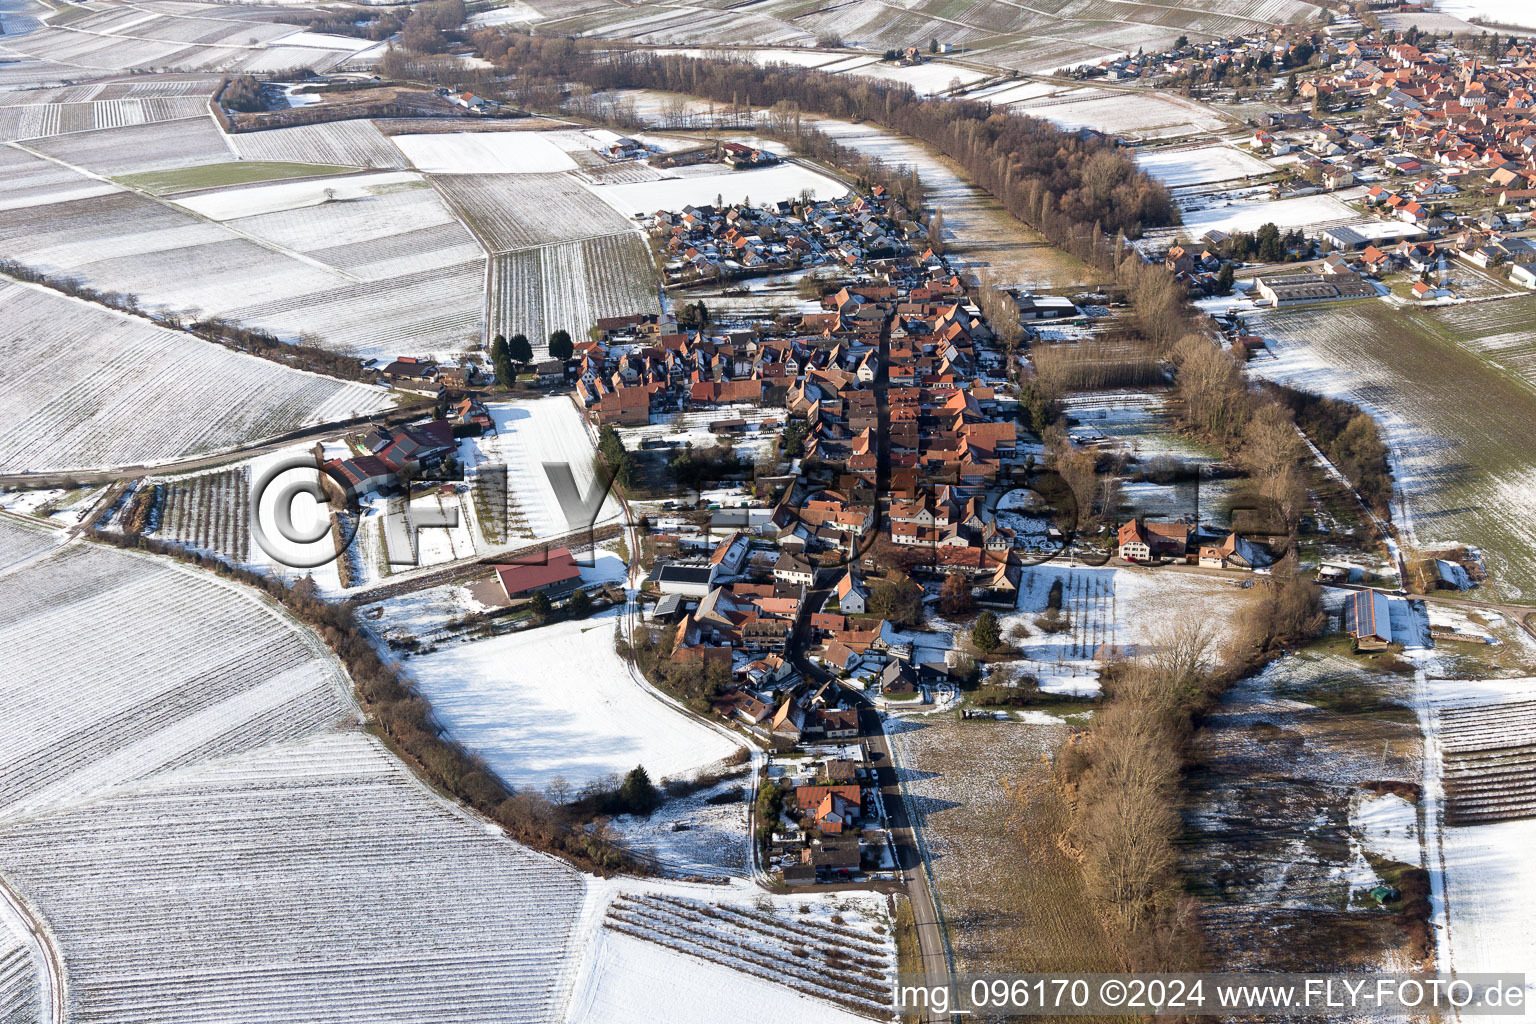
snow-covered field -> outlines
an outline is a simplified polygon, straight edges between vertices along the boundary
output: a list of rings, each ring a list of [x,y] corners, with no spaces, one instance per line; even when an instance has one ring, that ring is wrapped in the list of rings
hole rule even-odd
[[[428,792],[378,741],[360,732],[345,675],[327,649],[273,606],[229,583],[157,558],[77,544],[0,578],[1,635],[10,668],[0,683],[6,713],[0,724],[0,874],[44,923],[64,958],[69,1019],[160,1024],[211,1024],[229,1020],[378,1022],[547,1020],[557,1018],[567,998],[574,955],[570,943],[585,889],[579,873],[524,849]],[[14,946],[0,917],[0,961]]]
[[[1478,18],[1497,25],[1536,29],[1536,9],[1526,0],[1436,0],[1434,10],[1466,20]]]
[[[1184,211],[1182,233],[1197,238],[1213,228],[1230,233],[1236,231],[1254,231],[1268,223],[1273,223],[1282,230],[1297,228],[1322,228],[1363,220],[1362,216],[1332,195],[1324,194],[1271,201],[1228,200]]]
[[[784,164],[737,171],[696,168],[701,172],[649,182],[597,186],[592,190],[614,209],[625,216],[659,210],[678,210],[688,205],[714,203],[717,195],[727,203],[740,202],[749,198],[758,203],[794,198],[807,188],[819,199],[828,199],[843,195],[847,190],[840,182],[796,164]]]
[[[419,171],[448,174],[542,173],[573,170],[578,165],[570,156],[539,132],[514,131],[510,132],[474,132],[395,136],[392,140]]]
[[[490,639],[448,645],[403,662],[449,734],[480,756],[510,785],[542,787],[558,776],[577,787],[643,765],[653,779],[686,774],[724,758],[738,747],[732,740],[696,722],[642,689],[614,648],[616,617],[612,610],[585,620],[569,621]]]
[[[0,516],[0,571],[4,571],[53,545],[59,536],[40,521],[25,516],[5,514]]]
[[[1251,176],[1262,176],[1273,172],[1274,168],[1264,161],[1232,146],[1205,146],[1196,148],[1163,149],[1142,151],[1135,157],[1140,168],[1170,187],[1174,187],[1224,181]]]
[[[156,463],[231,447],[313,423],[346,418],[390,407],[393,403],[386,391],[294,370],[38,287],[0,280],[0,354],[7,368],[8,392],[0,418],[0,466],[8,472]]]
[[[0,153],[0,204],[12,210],[0,222],[0,239],[13,259],[40,269],[77,278],[97,288],[135,296],[144,307],[200,316],[214,315],[264,328],[286,341],[307,340],[335,350],[387,358],[403,353],[430,354],[457,352],[483,336],[485,258],[470,236],[425,184],[409,176],[363,176],[369,190],[325,202],[324,186],[293,183],[226,189],[184,202],[236,220],[212,222],[174,205],[104,183],[24,153]],[[171,138],[164,159],[131,138],[114,138],[95,155],[78,154],[99,164],[122,164],[120,173],[231,160],[220,135],[209,119],[220,154],[177,157],[184,150]],[[284,218],[280,224],[258,219],[247,233],[241,213]],[[78,146],[80,136],[60,137]]]
[[[582,419],[572,402],[565,396],[489,404],[496,431],[460,442],[460,459],[467,471],[488,465],[505,465],[510,509],[523,516],[531,536],[536,539],[559,536],[591,526],[617,521],[621,513],[617,502],[606,494],[600,507],[580,506],[586,510],[568,517],[545,466],[568,465],[581,499],[592,497],[596,478],[593,469],[594,447]]]

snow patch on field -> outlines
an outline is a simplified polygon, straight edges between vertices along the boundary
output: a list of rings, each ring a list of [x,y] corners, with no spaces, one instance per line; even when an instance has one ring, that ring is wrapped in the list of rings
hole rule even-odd
[[[1365,847],[1372,852],[1398,862],[1416,866],[1422,863],[1423,854],[1419,831],[1418,810],[1414,804],[1395,794],[1377,794],[1363,793],[1356,796],[1351,805],[1350,820],[1352,825],[1361,835]]]
[[[394,136],[393,141],[413,164],[424,172],[450,174],[526,173],[573,171],[578,165],[564,150],[536,132],[514,131],[505,133],[476,132]]]

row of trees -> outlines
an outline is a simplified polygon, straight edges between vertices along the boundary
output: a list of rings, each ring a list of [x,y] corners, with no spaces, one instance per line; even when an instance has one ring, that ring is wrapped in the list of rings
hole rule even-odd
[[[1135,237],[1143,227],[1176,223],[1179,217],[1168,190],[1137,168],[1131,155],[1110,141],[1088,133],[1067,133],[1046,122],[979,102],[920,98],[909,86],[798,69],[794,70],[644,51],[598,50],[580,41],[556,48],[514,31],[486,29],[470,36],[480,55],[519,77],[521,89],[553,79],[582,82],[596,90],[647,89],[686,94],[745,109],[772,108],[768,128],[797,136],[796,149],[815,159],[827,159],[862,173],[841,147],[821,133],[810,134],[799,112],[812,111],[832,117],[872,121],[925,142],[959,163],[973,182],[996,197],[1008,211],[1066,249],[1095,253],[1105,232]],[[1113,257],[1101,253],[1099,266],[1112,270]]]

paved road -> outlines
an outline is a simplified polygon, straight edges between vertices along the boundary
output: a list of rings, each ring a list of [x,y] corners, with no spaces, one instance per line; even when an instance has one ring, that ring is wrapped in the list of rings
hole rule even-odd
[[[876,772],[878,785],[886,810],[897,859],[911,904],[918,940],[922,973],[931,978],[949,978],[952,970],[951,956],[944,923],[939,913],[913,821],[901,787],[889,738],[884,731],[882,716],[874,707],[866,705],[860,709],[860,720],[870,761]],[[949,1020],[949,1015],[931,1014],[926,1019],[937,1022]]]

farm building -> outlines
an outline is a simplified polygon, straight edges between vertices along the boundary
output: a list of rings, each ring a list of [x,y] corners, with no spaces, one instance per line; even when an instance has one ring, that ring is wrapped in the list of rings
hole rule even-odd
[[[1392,631],[1387,597],[1376,590],[1363,590],[1349,596],[1344,605],[1343,630],[1354,639],[1359,650],[1372,651],[1385,649],[1392,641]]]
[[[1305,303],[1376,297],[1377,292],[1370,283],[1352,274],[1304,274],[1256,278],[1255,285],[1260,295],[1277,307],[1296,305]]]
[[[709,593],[719,568],[717,564],[672,562],[657,566],[650,575],[650,579],[662,594],[675,594],[688,597],[704,597]]]
[[[580,572],[570,551],[561,546],[537,557],[541,560],[493,566],[499,581],[509,600],[531,597],[535,593],[543,592],[552,598],[568,594],[580,585]]]
[[[1189,524],[1182,522],[1163,522],[1133,519],[1122,525],[1118,533],[1118,555],[1126,561],[1147,561],[1157,557],[1184,558],[1188,547],[1190,534]]]

